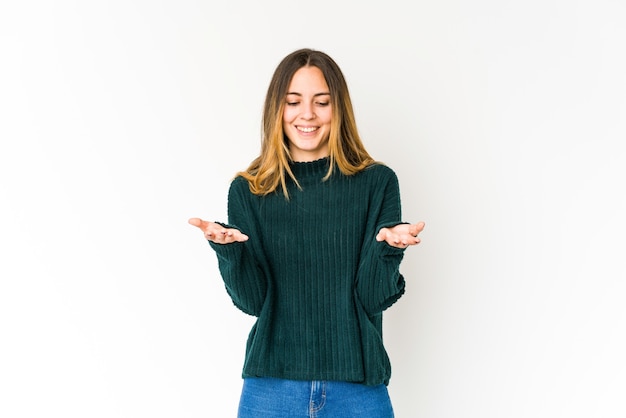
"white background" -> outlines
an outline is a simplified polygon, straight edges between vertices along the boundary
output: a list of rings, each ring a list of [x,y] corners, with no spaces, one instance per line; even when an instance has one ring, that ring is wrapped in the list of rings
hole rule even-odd
[[[334,57],[347,76],[363,141],[374,157],[389,164],[400,177],[405,221],[426,221],[422,245],[409,249],[401,268],[408,281],[407,294],[385,315],[385,339],[394,369],[389,390],[399,418],[626,417],[626,369],[625,154],[626,124],[626,3],[620,0],[344,1],[122,1],[92,2],[63,0],[3,2],[0,11],[0,417],[91,417],[230,417],[236,415],[245,340],[253,319],[238,311],[226,296],[213,253],[199,232],[185,222],[192,216],[225,221],[227,187],[233,175],[259,153],[261,105],[273,70],[283,56],[300,46],[321,49]]]

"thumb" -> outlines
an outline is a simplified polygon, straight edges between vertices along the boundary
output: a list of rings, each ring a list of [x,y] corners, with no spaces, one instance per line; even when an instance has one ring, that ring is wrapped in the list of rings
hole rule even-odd
[[[376,237],[376,240],[380,242],[380,241],[384,241],[386,237],[386,234],[387,228],[382,228],[379,232]]]
[[[190,218],[188,221],[188,223],[199,228],[202,228],[203,224],[207,223],[206,222],[199,218]]]

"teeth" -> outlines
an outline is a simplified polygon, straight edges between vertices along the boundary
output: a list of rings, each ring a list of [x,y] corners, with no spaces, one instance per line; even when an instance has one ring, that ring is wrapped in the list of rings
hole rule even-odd
[[[312,132],[316,130],[318,129],[315,127],[310,127],[306,128],[302,127],[298,127],[297,129],[303,132],[308,133]]]

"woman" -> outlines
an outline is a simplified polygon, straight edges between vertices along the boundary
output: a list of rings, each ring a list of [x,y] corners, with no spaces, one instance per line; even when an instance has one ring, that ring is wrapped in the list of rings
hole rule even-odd
[[[420,242],[418,236],[425,223],[410,224],[402,222],[398,179],[390,168],[373,160],[364,147],[358,134],[347,84],[339,67],[326,53],[303,48],[286,56],[276,68],[268,89],[263,112],[263,141],[260,155],[231,182],[228,198],[228,224],[193,218],[188,221],[202,230],[218,257],[219,268],[228,292],[237,308],[258,318],[248,338],[243,373],[244,382],[239,408],[239,417],[393,417],[393,411],[387,390],[391,369],[382,338],[382,312],[404,294],[405,282],[398,269],[405,249]]]

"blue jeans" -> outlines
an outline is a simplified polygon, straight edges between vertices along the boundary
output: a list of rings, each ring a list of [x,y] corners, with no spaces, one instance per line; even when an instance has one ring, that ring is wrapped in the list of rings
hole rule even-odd
[[[353,417],[366,418],[393,418],[394,414],[387,388],[384,384],[376,386],[369,386],[353,383],[334,381],[300,381],[270,378],[245,378],[239,406],[238,418],[349,418]]]

